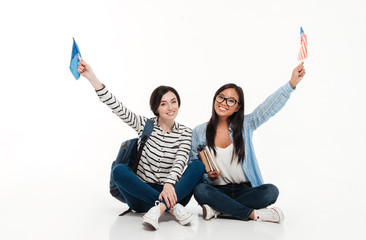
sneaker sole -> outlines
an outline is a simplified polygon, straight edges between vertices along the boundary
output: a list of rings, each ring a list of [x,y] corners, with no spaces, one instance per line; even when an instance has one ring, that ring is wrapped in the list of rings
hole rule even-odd
[[[280,209],[276,207],[273,207],[275,208],[271,208],[278,214],[279,218],[279,221],[276,223],[280,223],[284,221],[284,215],[281,209]]]
[[[182,220],[179,220],[179,223],[184,226],[185,225],[186,225],[192,221],[193,219],[194,218],[192,213],[191,212],[190,217],[189,215],[186,219]]]
[[[211,218],[207,218],[207,207],[204,203],[204,205],[202,205],[203,214],[203,218],[206,220],[209,220]]]
[[[152,228],[154,228],[156,231],[158,228],[158,223],[155,221],[151,219],[144,216],[143,219],[143,221],[144,223]]]

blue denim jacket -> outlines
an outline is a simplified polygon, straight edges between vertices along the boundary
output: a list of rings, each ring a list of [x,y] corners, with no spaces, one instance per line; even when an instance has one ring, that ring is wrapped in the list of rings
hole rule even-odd
[[[245,158],[242,167],[247,180],[251,182],[252,186],[255,187],[263,184],[263,180],[254,151],[252,140],[253,131],[257,129],[261,125],[266,122],[269,118],[273,116],[280,110],[281,110],[288,100],[291,93],[295,90],[290,85],[288,82],[271,95],[250,114],[244,115],[244,120],[243,135],[245,147]],[[192,144],[192,149],[190,155],[190,161],[197,160],[198,158],[198,152],[201,147],[206,145],[206,132],[207,122],[197,126],[193,129]],[[210,180],[205,173],[203,181],[210,183]],[[233,142],[231,125],[230,128],[230,137],[232,142]]]

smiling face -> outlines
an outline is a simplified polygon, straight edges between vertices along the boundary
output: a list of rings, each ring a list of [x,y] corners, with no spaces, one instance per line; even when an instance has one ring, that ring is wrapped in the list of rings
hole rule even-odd
[[[220,103],[216,100],[214,106],[215,111],[218,116],[218,117],[229,118],[229,117],[240,109],[240,106],[237,102],[234,106],[230,107],[228,106],[227,101],[232,101],[234,100],[238,102],[239,100],[239,96],[235,89],[233,88],[228,88],[219,93],[219,95],[222,97],[227,99],[229,100],[225,100]]]
[[[168,92],[162,96],[159,107],[158,107],[157,111],[159,118],[161,118],[163,120],[174,120],[176,117],[178,113],[179,107],[178,100],[176,96],[173,92],[170,91]]]

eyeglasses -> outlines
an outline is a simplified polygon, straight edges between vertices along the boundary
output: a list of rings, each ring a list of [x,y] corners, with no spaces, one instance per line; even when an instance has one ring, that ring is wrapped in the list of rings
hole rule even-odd
[[[240,104],[240,102],[236,100],[236,99],[232,97],[228,98],[225,98],[225,96],[221,94],[220,94],[218,95],[217,95],[215,99],[218,103],[222,103],[222,102],[226,101],[226,104],[230,107],[232,107],[236,105],[237,103]]]

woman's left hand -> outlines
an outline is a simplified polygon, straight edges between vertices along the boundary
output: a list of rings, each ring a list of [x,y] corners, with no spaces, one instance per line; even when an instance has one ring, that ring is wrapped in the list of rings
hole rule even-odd
[[[295,88],[297,85],[301,80],[305,74],[305,69],[303,65],[304,64],[303,62],[299,64],[299,65],[295,67],[292,73],[291,80],[289,82],[292,88]]]
[[[220,173],[221,175],[221,170],[216,170],[218,171],[211,171],[207,173],[207,174],[210,179],[211,180],[213,181],[219,178]]]
[[[172,208],[176,203],[177,202],[177,198],[174,186],[173,185],[169,183],[165,183],[162,191],[159,196],[159,200],[162,201],[164,198],[166,205],[167,203],[168,208]]]

